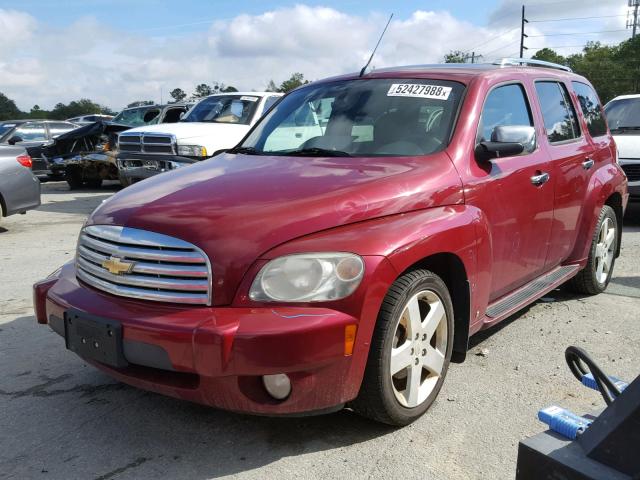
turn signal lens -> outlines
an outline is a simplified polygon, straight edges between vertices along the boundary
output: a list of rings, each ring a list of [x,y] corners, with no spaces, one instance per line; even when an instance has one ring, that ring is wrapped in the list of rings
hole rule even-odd
[[[28,155],[24,154],[26,155],[19,155],[16,159],[21,165],[27,168],[32,168],[33,162],[32,163],[32,158]]]
[[[354,324],[350,325],[345,325],[345,340],[344,353],[346,357],[352,355],[354,347],[357,328],[357,325]]]

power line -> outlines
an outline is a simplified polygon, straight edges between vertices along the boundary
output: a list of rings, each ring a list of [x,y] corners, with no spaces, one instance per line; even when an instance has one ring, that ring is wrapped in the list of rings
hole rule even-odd
[[[619,15],[607,15],[597,16],[579,17],[561,18],[557,19],[537,20],[529,20],[530,23],[539,23],[554,22],[565,21],[582,20],[593,19],[608,18],[623,17],[627,17],[627,14],[623,14]]]
[[[512,45],[517,44],[518,44],[519,40],[515,40],[515,41],[508,43],[510,44],[503,45],[482,55],[482,56],[486,57],[498,51],[506,48]]]
[[[478,45],[472,47],[467,50],[464,51],[465,54],[469,52],[474,49],[476,49],[485,45],[493,41],[494,40],[504,36],[520,28],[521,27],[515,27],[511,29],[504,32],[500,34],[494,35],[484,42]]]
[[[539,37],[563,36],[572,35],[574,36],[587,35],[605,33],[626,32],[626,29],[620,29],[616,30],[605,30],[601,31],[583,32],[577,32],[561,33],[553,34],[531,35],[530,38]]]

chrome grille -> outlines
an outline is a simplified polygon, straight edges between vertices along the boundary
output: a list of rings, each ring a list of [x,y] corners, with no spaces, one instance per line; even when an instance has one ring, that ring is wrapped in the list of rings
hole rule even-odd
[[[204,252],[190,243],[169,236],[137,229],[119,226],[103,226],[96,225],[86,227],[82,230],[78,243],[76,259],[77,278],[93,287],[115,295],[139,299],[165,302],[189,304],[211,304],[211,270],[209,262]]]
[[[157,154],[176,154],[176,140],[173,135],[141,132],[134,133],[122,132],[118,138],[118,147],[120,152]]]

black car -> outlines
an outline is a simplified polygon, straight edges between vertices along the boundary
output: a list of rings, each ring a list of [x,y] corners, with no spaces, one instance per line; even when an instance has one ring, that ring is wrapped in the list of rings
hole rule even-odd
[[[56,177],[51,170],[49,163],[42,155],[43,148],[51,144],[56,137],[79,127],[71,122],[52,120],[8,120],[0,123],[0,144],[6,144],[20,146],[26,149],[33,162],[32,172],[42,181],[50,179],[61,179]]]

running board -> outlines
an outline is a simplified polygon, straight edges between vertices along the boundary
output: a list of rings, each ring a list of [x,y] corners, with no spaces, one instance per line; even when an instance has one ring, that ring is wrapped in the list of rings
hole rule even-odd
[[[579,269],[579,265],[568,265],[559,267],[541,277],[534,280],[528,284],[494,303],[489,306],[486,311],[486,316],[492,319],[492,323],[499,317],[503,317],[516,311],[547,293],[566,281],[577,273]]]

